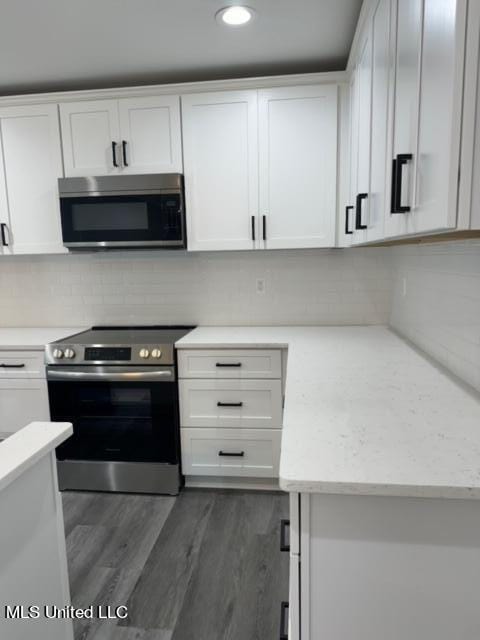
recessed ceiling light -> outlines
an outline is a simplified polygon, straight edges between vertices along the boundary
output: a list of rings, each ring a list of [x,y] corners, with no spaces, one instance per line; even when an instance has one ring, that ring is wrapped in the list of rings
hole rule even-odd
[[[216,13],[216,18],[219,23],[234,27],[242,26],[251,21],[254,16],[254,10],[246,6],[235,5],[233,6],[225,7]]]

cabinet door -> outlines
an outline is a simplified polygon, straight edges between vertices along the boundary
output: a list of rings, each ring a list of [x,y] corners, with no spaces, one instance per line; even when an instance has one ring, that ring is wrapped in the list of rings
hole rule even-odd
[[[457,199],[461,124],[462,90],[466,9],[464,0],[425,0],[424,10],[419,119],[415,198],[408,232],[415,233],[452,228],[456,227],[457,211]]]
[[[265,248],[331,247],[335,245],[337,170],[337,87],[329,85],[280,88],[259,91],[260,213],[262,217],[262,236]]]
[[[183,172],[181,146],[180,105],[179,96],[157,96],[143,98],[121,99],[119,105],[120,128],[122,151],[122,173],[179,173]]]
[[[48,401],[47,385],[45,380],[39,379],[27,380],[13,379],[11,380],[0,380],[0,435],[6,436],[17,431],[33,421],[46,421],[50,420]]]
[[[358,104],[357,124],[358,128],[356,153],[357,159],[357,175],[355,201],[355,224],[354,243],[365,242],[369,216],[370,200],[370,154],[371,132],[371,100],[372,78],[372,32],[371,24],[364,36],[360,51],[356,72],[356,88]]]
[[[366,231],[366,241],[374,241],[383,238],[385,213],[389,204],[390,191],[387,187],[387,170],[389,146],[389,125],[390,121],[389,104],[389,82],[392,72],[391,64],[390,29],[390,22],[391,0],[380,0],[373,16],[372,29],[372,44],[373,48],[372,61],[371,133],[371,152],[368,227]]]
[[[60,105],[64,160],[66,177],[106,175],[118,173],[121,169],[121,155],[119,127],[118,104],[117,100],[97,100],[74,103],[66,103]]]
[[[57,179],[63,176],[60,135],[57,105],[41,105],[14,107],[0,109],[1,142],[3,155],[4,173],[9,216],[9,237],[10,251],[16,254],[54,253],[65,252],[62,242]]]
[[[9,255],[12,248],[9,241],[9,235],[10,221],[8,207],[8,201],[6,188],[4,164],[3,159],[3,155],[0,151],[0,226],[0,257],[4,255]],[[0,150],[1,148],[1,124],[0,126]]]
[[[394,91],[394,117],[392,155],[388,160],[388,176],[392,177],[392,160],[401,154],[412,155],[412,160],[405,165],[402,170],[402,187],[401,200],[402,206],[413,206],[415,168],[417,161],[416,153],[418,125],[418,88],[420,80],[420,72],[423,6],[423,0],[395,0],[396,12],[396,23],[394,28],[396,44],[395,51],[395,74],[392,80],[392,87]],[[385,221],[385,235],[388,237],[405,234],[408,228],[408,214],[392,213],[391,208],[391,203],[387,203],[387,213]]]
[[[188,244],[189,250],[219,250],[252,249],[258,246],[258,194],[257,91],[233,91],[207,94],[186,95],[182,97],[183,144],[184,156]]]

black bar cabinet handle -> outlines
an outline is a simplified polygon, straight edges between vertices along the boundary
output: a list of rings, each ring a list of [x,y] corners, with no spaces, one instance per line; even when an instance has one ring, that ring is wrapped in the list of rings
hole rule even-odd
[[[241,362],[231,363],[223,363],[217,362],[216,365],[216,367],[221,368],[236,367],[237,368],[242,366],[242,364]]]
[[[263,215],[262,218],[262,230],[263,240],[266,241],[266,215]]]
[[[252,215],[251,218],[251,226],[252,240],[254,241],[256,240],[255,227],[255,216]]]
[[[112,163],[114,167],[118,167],[119,166],[117,161],[116,152],[117,143],[114,141],[113,140],[111,144],[112,150]]]
[[[8,248],[9,244],[9,243],[7,239],[8,237],[8,227],[6,223],[2,223],[0,224],[2,245]]]
[[[353,230],[350,230],[349,219],[350,215],[349,217],[350,211],[354,210],[354,207],[350,205],[345,207],[345,234],[350,235],[348,234],[353,234]]]
[[[403,174],[402,169],[404,165],[408,164],[413,158],[413,154],[398,154],[396,158],[395,177],[395,199],[394,201],[395,213],[407,213],[411,211],[411,207],[408,205],[403,206],[401,203],[402,193],[402,176]]]
[[[287,528],[289,532],[290,524],[290,520],[286,519],[282,519],[280,523],[280,552],[290,552],[290,547],[289,540],[287,543]]]
[[[280,628],[280,633],[279,640],[288,640],[288,618],[289,602],[282,602],[281,605]]]
[[[7,364],[1,363],[0,366],[1,368],[10,369],[16,369],[25,368],[26,365],[22,363],[23,364]]]
[[[367,229],[367,225],[364,225],[362,221],[362,201],[368,198],[368,193],[359,193],[356,198],[356,219],[355,228],[358,230]]]
[[[127,154],[127,142],[126,140],[122,140],[122,147],[123,165],[126,167],[128,167]]]
[[[395,157],[392,162],[392,170],[391,193],[391,202],[390,209],[392,214],[397,213],[396,208],[396,192],[397,170],[397,161]]]
[[[243,402],[232,403],[228,403],[219,401],[217,403],[217,407],[234,407],[239,408],[243,406]]]
[[[233,452],[219,451],[218,454],[218,456],[223,457],[244,457],[245,453],[244,451],[238,452]]]

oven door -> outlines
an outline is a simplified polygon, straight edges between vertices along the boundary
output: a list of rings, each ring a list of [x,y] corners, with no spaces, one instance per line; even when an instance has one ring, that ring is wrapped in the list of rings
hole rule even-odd
[[[57,459],[64,460],[146,462],[177,464],[179,460],[179,430],[177,385],[172,367],[157,368],[139,367],[127,369],[120,367],[47,367],[48,390],[52,420],[72,422],[74,434],[57,448]]]
[[[184,212],[182,193],[177,192],[168,194],[164,192],[160,194],[112,195],[69,195],[60,197],[61,222],[64,246],[71,248],[113,248],[151,246],[161,246],[175,248],[186,248]]]

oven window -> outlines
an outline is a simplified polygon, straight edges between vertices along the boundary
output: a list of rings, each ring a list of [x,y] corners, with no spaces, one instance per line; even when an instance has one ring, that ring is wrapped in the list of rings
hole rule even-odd
[[[61,459],[177,463],[178,459],[178,402],[176,384],[165,382],[140,383],[88,382],[48,382],[52,420],[72,422],[74,435],[57,448],[57,457]]]
[[[74,232],[95,231],[124,230],[147,230],[149,226],[147,206],[146,203],[139,202],[125,203],[120,202],[99,204],[92,202],[82,204],[74,203],[71,208],[72,228]]]

